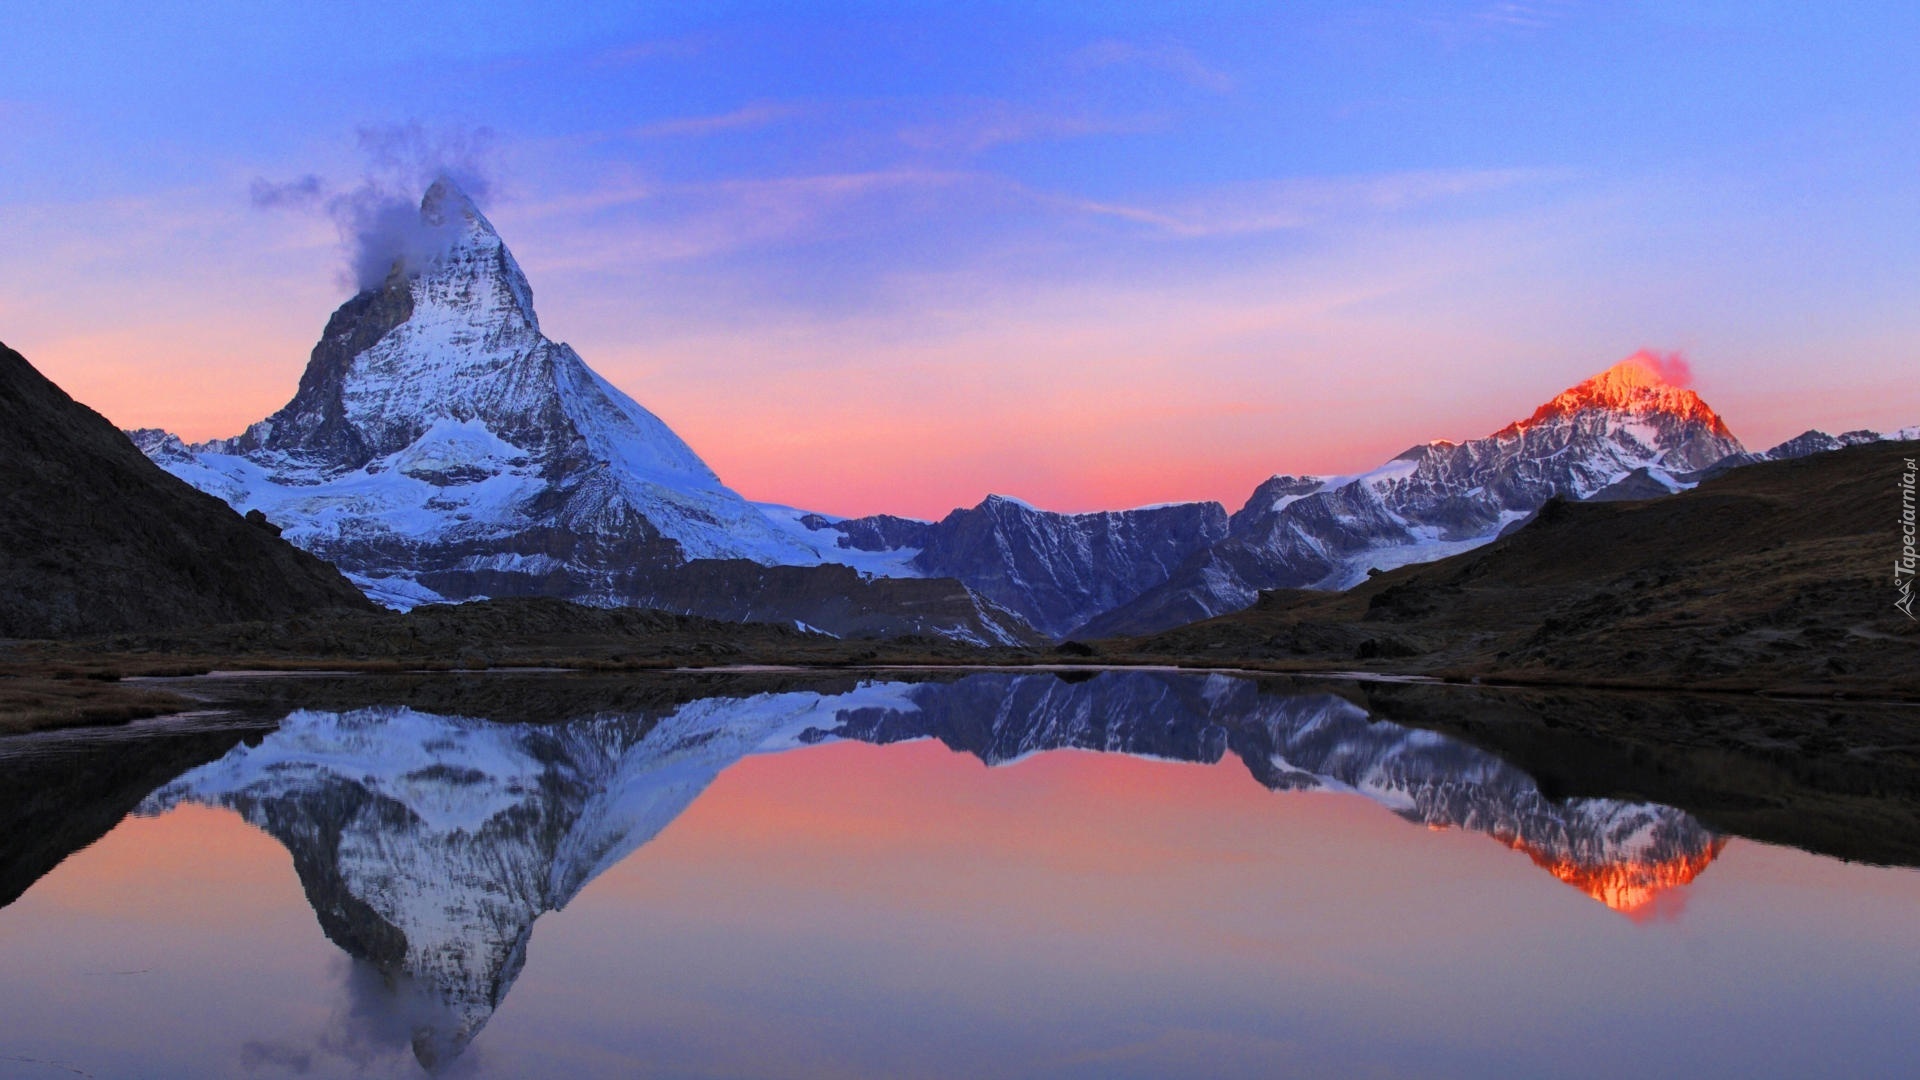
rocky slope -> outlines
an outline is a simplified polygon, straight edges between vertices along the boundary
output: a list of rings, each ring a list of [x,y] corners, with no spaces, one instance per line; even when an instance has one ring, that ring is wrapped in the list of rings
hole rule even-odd
[[[162,472],[107,420],[73,400],[12,350],[0,345],[0,637],[54,637],[290,616],[336,608],[363,609],[371,606],[335,569],[285,542],[264,522],[249,521],[225,504]]]
[[[1835,436],[1813,428],[1764,451],[1731,454],[1700,470],[1667,475],[1646,467],[1637,469],[1582,501],[1627,501],[1656,497],[1697,486],[1700,482],[1722,475],[1733,469],[1768,461],[1784,461],[1871,443],[1920,440],[1920,425],[1885,433],[1862,429]]]

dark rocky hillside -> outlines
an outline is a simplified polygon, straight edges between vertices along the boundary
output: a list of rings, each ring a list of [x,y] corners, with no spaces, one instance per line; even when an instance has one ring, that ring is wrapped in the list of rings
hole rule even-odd
[[[105,418],[73,400],[11,349],[0,344],[0,637],[53,637],[284,617],[330,609],[369,609],[371,603],[330,565],[286,543],[267,522],[244,519],[219,499],[196,490],[157,467]]]

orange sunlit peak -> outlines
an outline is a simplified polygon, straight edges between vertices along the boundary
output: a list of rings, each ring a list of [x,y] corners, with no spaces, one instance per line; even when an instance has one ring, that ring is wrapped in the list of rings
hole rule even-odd
[[[1690,387],[1693,374],[1682,354],[1640,350],[1604,371],[1569,388],[1541,406],[1527,419],[1508,426],[1499,434],[1510,435],[1554,419],[1590,409],[1655,412],[1706,425],[1717,434],[1728,438],[1732,434],[1718,414]]]
[[[1723,850],[1726,840],[1716,837],[1705,848],[1681,853],[1669,858],[1626,858],[1598,865],[1588,864],[1531,846],[1523,841],[1514,841],[1511,847],[1528,855],[1540,867],[1615,911],[1632,915],[1643,910],[1668,891],[1690,884]]]

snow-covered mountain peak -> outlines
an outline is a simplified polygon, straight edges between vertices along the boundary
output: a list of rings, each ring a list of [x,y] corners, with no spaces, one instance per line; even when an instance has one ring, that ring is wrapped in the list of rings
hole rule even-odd
[[[415,234],[385,282],[348,300],[333,314],[311,356],[295,397],[280,411],[217,449],[250,455],[275,454],[279,465],[317,467],[332,475],[368,467],[378,459],[402,451],[442,422],[477,423],[518,448],[547,457],[576,442],[555,399],[567,365],[584,367],[571,350],[542,336],[526,277],[490,222],[455,184],[436,180],[422,200]],[[677,438],[664,434],[681,466],[707,479],[711,477]]]
[[[1666,491],[1678,490],[1699,472],[1746,450],[1723,422],[1684,382],[1680,361],[1643,352],[1561,393],[1523,419],[1481,439],[1419,443],[1368,472],[1325,478],[1277,475],[1262,483],[1232,520],[1227,541],[1175,570],[1165,581],[1074,631],[1074,637],[1097,637],[1150,632],[1248,606],[1262,590],[1284,588],[1349,588],[1375,571],[1441,558],[1491,541],[1553,498],[1587,499],[1634,474]]]
[[[347,300],[330,318],[290,403],[236,438],[185,448],[160,432],[144,433],[142,445],[166,469],[244,511],[258,509],[284,528],[288,540],[338,563],[359,583],[393,602],[551,591],[592,603],[619,603],[634,591],[634,575],[699,559],[740,559],[763,565],[818,565],[825,557],[738,496],[666,424],[587,366],[573,349],[542,334],[527,278],[493,225],[456,183],[442,178],[428,187],[387,280]]]
[[[1252,515],[1277,512],[1289,504],[1326,487],[1328,478],[1309,475],[1277,474],[1261,484],[1250,496],[1240,515]]]
[[[422,198],[420,212],[424,221],[436,226],[458,221],[465,229],[493,234],[495,231],[470,197],[450,178],[442,176],[429,185]]]
[[[490,222],[467,195],[449,179],[441,178],[428,187],[420,206],[420,222],[440,238],[443,246],[430,265],[420,268],[420,275],[430,287],[416,290],[416,319],[422,302],[466,313],[488,326],[505,319],[521,324],[520,328],[539,332],[530,286],[514,258]]]
[[[1586,411],[1596,410],[1644,416],[1659,416],[1704,426],[1715,435],[1729,440],[1733,436],[1722,419],[1692,390],[1671,379],[1654,357],[1639,353],[1564,391],[1539,407],[1528,419],[1511,425],[1500,434],[1512,433]]]

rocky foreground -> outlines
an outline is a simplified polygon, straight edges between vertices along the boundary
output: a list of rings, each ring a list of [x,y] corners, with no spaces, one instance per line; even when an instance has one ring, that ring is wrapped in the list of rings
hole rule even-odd
[[[107,420],[68,396],[15,352],[0,344],[0,637],[49,637],[289,616],[327,610],[370,611],[374,606],[330,564],[281,540],[278,530],[259,518],[245,519],[220,499],[195,490],[159,469]]]

